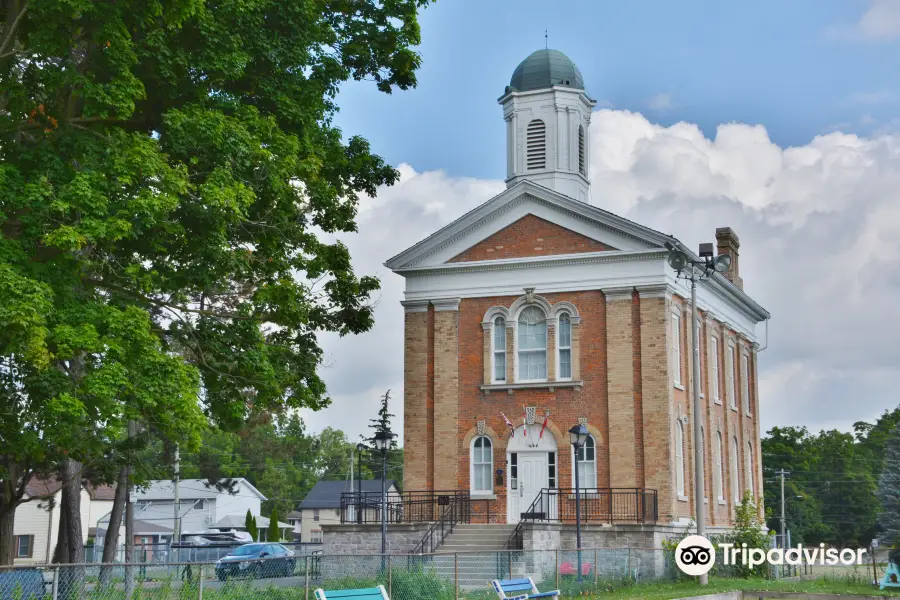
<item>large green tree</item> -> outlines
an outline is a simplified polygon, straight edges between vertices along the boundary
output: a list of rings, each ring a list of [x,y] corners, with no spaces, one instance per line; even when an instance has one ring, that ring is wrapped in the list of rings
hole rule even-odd
[[[896,547],[900,541],[900,425],[896,425],[886,440],[883,468],[880,476],[878,488],[878,496],[881,503],[881,510],[878,516],[878,523],[881,528],[881,536],[889,543]]]
[[[85,468],[122,440],[129,421],[171,442],[196,442],[200,424],[197,398],[210,423],[232,428],[261,407],[277,412],[293,407],[321,408],[329,401],[316,370],[321,358],[316,332],[359,333],[371,327],[374,278],[354,275],[345,245],[324,242],[315,234],[354,231],[358,193],[373,194],[378,186],[393,183],[398,175],[358,137],[345,138],[331,123],[339,84],[350,79],[370,79],[384,92],[412,87],[419,62],[417,11],[428,0],[227,0],[216,2],[201,0],[4,0],[0,34],[0,356],[17,363],[18,392],[5,392],[0,412],[17,411],[27,402],[33,425],[54,424],[40,451],[4,454],[0,474],[5,490],[19,490],[35,470],[50,465],[65,477],[67,489],[76,490]],[[0,507],[0,562],[7,560],[16,494],[3,494]],[[19,440],[21,423],[3,420],[0,448]],[[64,507],[71,531],[77,526],[79,493]],[[79,559],[80,535],[71,535],[70,558]]]

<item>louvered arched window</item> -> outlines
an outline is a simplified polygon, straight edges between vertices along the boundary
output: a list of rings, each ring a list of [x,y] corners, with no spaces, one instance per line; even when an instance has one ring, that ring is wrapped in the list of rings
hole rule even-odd
[[[579,170],[580,174],[584,175],[586,174],[585,157],[585,132],[583,126],[579,126],[578,133],[578,146],[579,166]]]
[[[534,119],[528,125],[526,139],[527,144],[526,165],[528,170],[544,169],[546,166],[546,127],[543,121],[539,119]]]

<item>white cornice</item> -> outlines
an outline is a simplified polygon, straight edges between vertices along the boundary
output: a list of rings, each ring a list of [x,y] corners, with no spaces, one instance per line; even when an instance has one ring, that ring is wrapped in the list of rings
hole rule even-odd
[[[443,299],[432,300],[432,304],[436,312],[441,311],[458,311],[460,302],[460,298],[447,298]]]
[[[404,308],[406,313],[414,313],[427,312],[429,304],[429,300],[407,300],[405,301],[401,301],[401,304]]]
[[[610,263],[628,261],[663,259],[667,253],[663,250],[649,250],[633,252],[610,251],[503,259],[480,261],[448,263],[441,265],[422,267],[409,267],[395,270],[403,276],[413,275],[419,276],[449,273],[469,273],[512,270],[551,266],[560,267],[577,265]]]

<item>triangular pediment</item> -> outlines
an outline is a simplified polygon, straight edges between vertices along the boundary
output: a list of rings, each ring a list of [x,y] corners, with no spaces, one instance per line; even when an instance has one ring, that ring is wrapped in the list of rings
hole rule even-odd
[[[453,258],[448,262],[471,262],[491,260],[592,252],[615,251],[617,249],[595,239],[568,229],[545,219],[529,213],[506,227],[474,245]]]
[[[513,186],[386,262],[386,266],[394,270],[417,269],[461,262],[484,261],[599,252],[637,252],[662,248],[669,237],[609,212],[568,197],[529,181],[524,181]]]

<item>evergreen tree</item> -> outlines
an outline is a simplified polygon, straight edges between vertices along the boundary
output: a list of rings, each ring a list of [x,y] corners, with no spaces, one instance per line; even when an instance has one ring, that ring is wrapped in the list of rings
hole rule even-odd
[[[276,507],[274,507],[269,517],[269,522],[268,537],[267,541],[272,542],[280,542],[281,538],[279,526],[279,515]]]
[[[391,420],[395,415],[389,412],[390,390],[387,390],[381,398],[381,406],[378,412],[378,417],[370,420],[369,428],[373,431],[372,437],[368,438],[360,436],[364,442],[368,442],[369,446],[375,450],[375,434],[388,431],[391,435],[391,441],[386,459],[387,461],[388,479],[402,480],[402,454],[399,466],[399,478],[394,456],[398,447],[396,440],[397,434],[391,430]],[[380,451],[369,452],[368,464],[376,479],[380,479],[382,470]]]
[[[882,537],[889,543],[896,545],[900,540],[900,423],[893,428],[893,429],[885,444],[883,469],[880,477],[877,495],[881,503],[881,511],[878,517],[878,522],[882,530]]]
[[[250,534],[252,540],[257,542],[258,538],[258,530],[255,517],[251,513],[248,508],[245,518],[245,527],[246,531]]]

